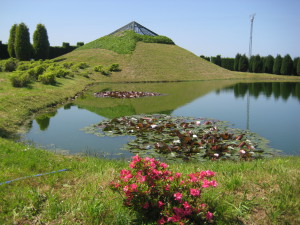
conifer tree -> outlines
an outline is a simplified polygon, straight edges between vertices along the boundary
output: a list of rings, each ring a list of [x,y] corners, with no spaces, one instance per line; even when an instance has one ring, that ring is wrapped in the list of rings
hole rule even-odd
[[[281,55],[277,55],[277,57],[275,59],[273,67],[273,74],[275,74],[280,75],[282,60],[282,59]]]
[[[252,70],[254,58],[256,56],[251,56],[251,57],[249,61],[249,72],[253,72],[253,70]]]
[[[288,54],[283,58],[280,72],[283,75],[290,75],[292,74],[293,66],[293,62],[289,54]]]
[[[235,58],[234,63],[234,71],[239,71],[239,61],[241,56],[242,55],[238,53]]]
[[[29,60],[32,54],[32,47],[30,43],[29,30],[27,26],[23,23],[22,23],[18,25],[16,29],[15,44],[15,48],[16,58],[20,60]]]
[[[44,25],[42,24],[38,24],[34,33],[33,38],[33,47],[35,58],[36,59],[47,59],[49,56],[49,50],[50,46],[48,38],[47,31]]]
[[[297,63],[297,75],[300,76],[300,58]]]
[[[248,71],[249,63],[247,56],[245,54],[241,56],[240,55],[238,66],[239,64],[238,71],[244,72]]]
[[[11,27],[10,32],[10,34],[8,42],[7,51],[8,49],[9,56],[14,58],[16,57],[15,50],[15,36],[16,32],[17,24],[15,24]]]
[[[263,72],[268,73],[272,73],[273,71],[274,61],[274,57],[272,55],[268,55],[265,59],[263,68]]]
[[[299,57],[295,57],[297,58],[294,58],[293,65],[293,75],[297,75],[297,68],[298,62],[300,59]]]
[[[252,71],[255,73],[261,73],[263,68],[263,63],[261,57],[258,55],[256,55],[255,57],[254,55],[252,67]]]

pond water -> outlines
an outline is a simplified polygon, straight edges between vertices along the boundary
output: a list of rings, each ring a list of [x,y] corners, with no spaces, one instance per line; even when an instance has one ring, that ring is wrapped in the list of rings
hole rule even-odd
[[[279,82],[257,83],[238,83],[234,81],[204,81],[202,82],[156,83],[134,84],[101,84],[93,87],[86,93],[73,102],[53,111],[40,114],[31,122],[26,132],[22,135],[22,139],[32,142],[42,147],[60,152],[75,153],[85,153],[105,156],[110,158],[121,157],[130,157],[132,153],[122,150],[122,146],[134,137],[127,136],[119,137],[98,137],[92,134],[85,133],[82,128],[98,123],[104,119],[130,115],[160,113],[178,116],[190,116],[198,118],[210,118],[227,121],[234,127],[242,129],[248,129],[269,140],[269,146],[275,149],[282,150],[282,154],[289,155],[300,155],[300,83],[285,83]],[[94,98],[93,93],[105,90],[158,92],[164,94],[163,96],[128,99]]]

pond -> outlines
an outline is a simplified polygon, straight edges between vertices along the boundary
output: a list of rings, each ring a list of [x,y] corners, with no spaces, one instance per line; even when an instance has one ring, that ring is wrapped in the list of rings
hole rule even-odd
[[[281,151],[286,155],[300,155],[300,118],[300,83],[285,82],[251,83],[237,83],[237,81],[203,81],[198,82],[151,83],[101,84],[95,86],[71,103],[52,111],[39,114],[30,124],[25,133],[22,134],[22,139],[51,150],[72,154],[79,153],[84,153],[112,158],[123,157],[130,157],[132,153],[122,150],[122,146],[134,138],[130,136],[112,137],[99,137],[85,132],[82,128],[98,123],[103,120],[123,116],[143,114],[166,114],[176,116],[186,116],[198,118],[210,118],[229,122],[234,128],[247,129],[258,134],[268,140],[270,147]],[[95,98],[93,92],[108,91],[140,91],[162,93],[162,96],[147,97],[128,99]]]

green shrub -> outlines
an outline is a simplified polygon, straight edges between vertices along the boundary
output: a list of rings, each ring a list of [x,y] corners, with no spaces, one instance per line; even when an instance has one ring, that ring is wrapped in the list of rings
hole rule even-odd
[[[97,72],[102,72],[103,68],[103,66],[101,65],[94,67],[94,71]]]
[[[89,65],[88,64],[84,62],[79,62],[81,63],[78,63],[74,66],[76,66],[80,69],[85,69],[89,67]]]
[[[113,64],[108,67],[109,71],[116,72],[121,70],[119,66],[119,64],[115,63]]]
[[[34,66],[35,74],[38,76],[44,73],[48,67],[47,65],[39,65],[35,67]]]
[[[18,65],[18,60],[14,58],[9,58],[11,59],[5,60],[4,65],[4,71],[8,72],[12,72],[16,70]]]
[[[64,64],[63,62],[63,67],[67,69],[70,69],[73,64],[74,63],[69,63],[65,62]]]
[[[54,85],[56,82],[56,77],[54,73],[52,72],[47,72],[43,74],[38,77],[38,81],[43,83],[44,84],[50,84]]]
[[[15,72],[17,73],[13,73],[10,77],[10,80],[13,87],[25,87],[29,85],[27,84],[29,84],[31,80],[28,74],[29,73]]]
[[[54,73],[56,77],[63,77],[64,78],[68,75],[69,75],[70,72],[64,69],[57,69],[53,71],[53,75]]]
[[[27,64],[22,64],[18,65],[18,66],[16,70],[19,71],[25,71],[29,69],[30,69],[30,65],[26,63]]]

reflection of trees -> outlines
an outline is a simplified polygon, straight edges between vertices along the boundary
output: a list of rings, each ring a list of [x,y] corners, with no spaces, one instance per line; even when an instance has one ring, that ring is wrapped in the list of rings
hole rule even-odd
[[[40,128],[40,130],[44,131],[45,130],[49,127],[50,122],[50,118],[55,116],[57,112],[55,111],[51,112],[50,112],[40,115],[36,117],[36,121],[38,124]]]
[[[295,83],[291,82],[269,82],[267,83],[240,83],[228,88],[227,89],[223,91],[231,90],[235,91],[234,92],[235,97],[245,97],[245,96],[248,91],[252,97],[253,95],[256,99],[257,98],[261,95],[263,95],[269,98],[273,95],[275,99],[277,99],[281,97],[282,99],[286,100],[290,97],[294,97],[298,99],[300,102],[300,84],[299,82]]]

